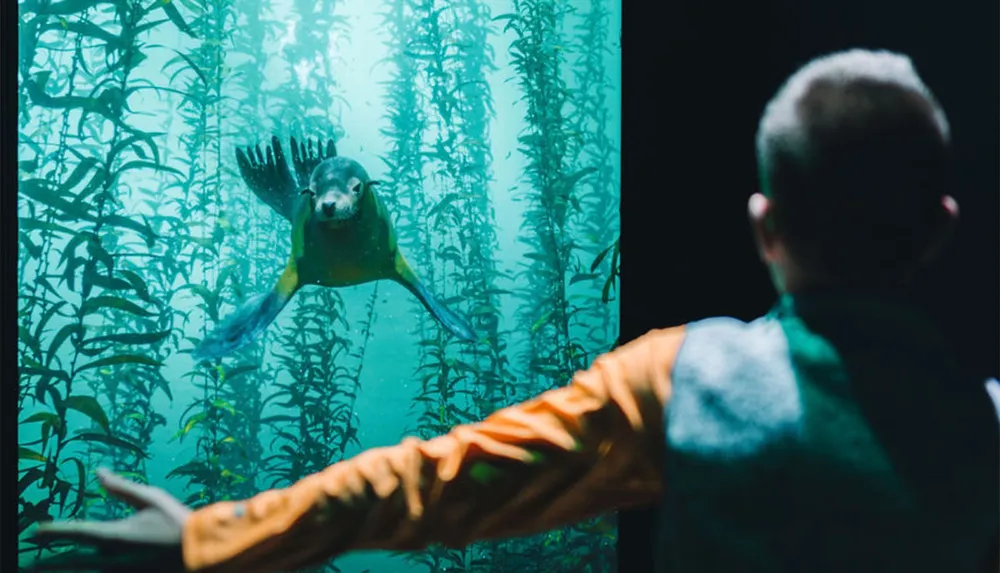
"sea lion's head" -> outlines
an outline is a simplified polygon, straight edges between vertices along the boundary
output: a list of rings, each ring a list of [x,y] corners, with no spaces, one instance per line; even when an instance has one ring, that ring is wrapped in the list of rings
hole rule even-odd
[[[319,221],[338,226],[357,216],[362,199],[372,182],[364,168],[357,162],[348,158],[337,156],[322,161],[313,171],[310,181],[310,190],[315,197],[314,216]]]

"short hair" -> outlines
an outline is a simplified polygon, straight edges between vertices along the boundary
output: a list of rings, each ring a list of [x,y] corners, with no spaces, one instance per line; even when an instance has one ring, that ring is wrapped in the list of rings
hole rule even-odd
[[[845,280],[891,280],[915,267],[931,240],[949,177],[951,140],[949,124],[941,107],[918,75],[909,57],[891,52],[854,49],[814,59],[790,77],[766,107],[760,121],[756,142],[761,189],[772,201],[775,226],[799,266]]]

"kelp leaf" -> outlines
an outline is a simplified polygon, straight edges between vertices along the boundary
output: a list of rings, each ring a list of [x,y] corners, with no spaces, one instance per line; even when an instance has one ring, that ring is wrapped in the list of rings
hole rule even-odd
[[[41,13],[52,15],[70,15],[78,13],[94,7],[100,4],[120,4],[121,0],[65,0],[49,4],[45,3],[40,0],[26,0],[19,5],[22,12]]]
[[[136,160],[122,165],[115,173],[116,177],[120,177],[120,175],[126,171],[136,169],[148,169],[156,171],[173,173],[181,177],[185,176],[182,172],[175,168],[150,161]]]
[[[608,278],[602,290],[602,302],[607,303],[611,301],[611,297],[610,293],[615,283],[615,278],[613,274],[612,276]]]
[[[226,371],[225,376],[226,380],[230,381],[235,378],[241,375],[257,370],[260,366],[259,364],[253,364],[249,365],[244,365],[238,366]]]
[[[19,241],[21,245],[28,254],[31,259],[40,259],[43,255],[43,249],[41,245],[35,243],[28,234],[22,230],[19,230]]]
[[[590,271],[595,272],[603,261],[611,251],[616,245],[614,244],[609,246],[600,252],[595,259],[591,266]]]
[[[90,221],[94,219],[89,210],[90,204],[85,203],[81,204],[72,203],[60,195],[59,191],[53,188],[47,181],[39,179],[22,180],[17,187],[19,193],[48,207],[58,210],[74,219]]]
[[[132,271],[123,269],[118,271],[121,276],[130,283],[135,291],[137,296],[145,302],[152,304],[154,302],[151,296],[150,296],[148,287],[144,280],[139,275]]]
[[[182,477],[184,476],[197,478],[206,477],[210,479],[211,473],[209,466],[205,462],[199,460],[189,462],[172,470],[167,474],[166,479],[171,479],[174,477]]]
[[[170,20],[168,19],[162,19],[149,22],[145,23],[137,27],[133,31],[133,36],[137,36],[158,26]],[[136,63],[133,60],[133,67]]]
[[[70,515],[75,515],[81,508],[85,500],[86,484],[87,473],[84,464],[79,458],[74,457],[69,460],[76,465],[78,482],[77,487],[78,495],[76,496],[75,507],[70,513]]]
[[[205,86],[211,85],[209,81],[203,70],[187,55],[179,51],[174,50],[182,60],[184,60],[188,65],[196,74]]]
[[[559,182],[560,191],[568,192],[579,183],[581,179],[592,173],[597,173],[597,167],[584,167],[584,168],[572,174],[564,176]]]
[[[219,318],[218,314],[220,301],[218,293],[214,292],[203,285],[197,284],[191,284],[181,287],[178,291],[185,289],[189,290],[200,297],[204,303],[206,311],[214,322],[218,322]]]
[[[159,0],[168,18],[177,26],[179,30],[186,34],[193,39],[197,39],[197,35],[191,29],[185,21],[176,6],[172,2],[171,0]]]
[[[53,30],[59,30],[75,34],[74,35],[93,38],[104,42],[107,48],[116,49],[122,47],[122,38],[111,33],[100,26],[92,22],[78,21],[70,21],[64,18],[59,18],[57,21],[48,23],[42,26],[42,31]]]
[[[131,364],[136,364],[156,367],[160,367],[164,364],[157,360],[141,355],[122,354],[101,359],[91,362],[79,368],[76,373],[91,369],[114,365]]]
[[[83,341],[83,345],[91,345],[99,343],[114,343],[130,345],[135,345],[154,344],[161,341],[170,335],[171,331],[167,330],[153,333],[136,333],[116,334],[97,337]]]
[[[47,458],[39,453],[24,447],[19,446],[18,451],[18,460],[28,460],[42,462],[46,462]]]
[[[42,367],[25,367],[23,366],[18,369],[19,374],[23,376],[28,376],[32,375],[41,377],[42,378],[57,378],[65,382],[69,382],[70,378],[69,374],[61,370]]]
[[[124,280],[105,276],[94,270],[87,268],[82,278],[84,284],[90,287],[96,286],[109,291],[118,291],[131,289],[131,284]]]
[[[34,332],[35,338],[40,339],[44,328],[47,324],[66,303],[65,301],[61,301],[46,309],[36,326],[35,333]]]
[[[164,392],[168,398],[171,402],[173,399],[172,391],[170,389],[168,381],[164,377],[160,376],[156,376],[153,380],[153,384]]]
[[[45,476],[45,471],[41,468],[37,467],[33,467],[24,472],[24,474],[18,479],[18,491],[19,495],[23,495],[26,490],[32,485],[43,480]]]
[[[77,186],[97,163],[97,160],[93,158],[84,158],[77,166],[70,175],[63,183],[60,190],[64,193],[68,193]]]
[[[175,438],[180,438],[186,435],[207,417],[207,413],[201,412],[190,417],[185,425],[175,436]]]
[[[66,399],[64,403],[67,408],[75,410],[87,416],[92,420],[106,432],[110,434],[111,432],[108,418],[103,408],[93,396],[71,396]]]
[[[51,364],[55,355],[64,342],[73,334],[83,335],[84,329],[80,324],[69,324],[61,328],[54,337],[53,337],[48,349],[46,359],[46,364]]]
[[[596,273],[591,273],[587,274],[576,274],[570,279],[569,284],[572,285],[584,281],[593,280],[599,277],[600,275]]]
[[[64,246],[60,253],[60,265],[65,265],[68,260],[75,255],[77,249],[82,245],[89,243],[99,243],[99,238],[91,231],[81,231],[72,237]]]
[[[152,247],[155,241],[158,237],[151,227],[147,223],[143,224],[128,217],[120,215],[106,215],[102,221],[106,224],[133,230],[142,235],[148,247]]]
[[[149,457],[142,447],[128,440],[108,434],[88,431],[84,431],[77,434],[66,442],[77,440],[88,442],[95,442],[127,450],[144,459]]]
[[[57,414],[49,412],[38,412],[19,422],[19,425],[39,422],[43,422],[55,425],[60,424],[60,419]]]
[[[18,325],[18,335],[19,341],[30,349],[36,357],[42,354],[39,341],[33,337],[27,327],[23,325]]]
[[[212,402],[212,407],[218,409],[223,410],[235,416],[238,413],[234,406],[229,402],[221,399],[217,399]]]
[[[28,231],[34,230],[43,231],[72,235],[77,232],[68,227],[30,217],[23,217],[18,219],[18,226],[19,230]]]
[[[110,308],[124,311],[139,316],[147,317],[155,315],[154,314],[123,298],[110,296],[98,296],[90,299],[84,302],[81,308],[81,314],[86,315],[91,314],[105,308]]]

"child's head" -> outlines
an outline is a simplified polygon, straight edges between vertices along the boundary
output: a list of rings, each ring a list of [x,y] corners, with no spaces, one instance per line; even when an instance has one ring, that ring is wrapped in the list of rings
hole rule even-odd
[[[940,248],[957,216],[957,204],[946,194],[950,161],[950,131],[944,113],[905,56],[881,51],[853,50],[815,59],[790,77],[764,110],[757,136],[757,154],[762,192],[751,197],[749,209],[762,258],[771,268],[778,289],[790,290],[817,285],[888,286],[902,283]]]

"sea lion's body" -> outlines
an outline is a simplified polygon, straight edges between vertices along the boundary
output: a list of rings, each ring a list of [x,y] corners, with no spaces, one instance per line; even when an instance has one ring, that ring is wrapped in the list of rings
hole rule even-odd
[[[474,335],[467,321],[442,305],[424,286],[399,250],[390,215],[373,188],[377,185],[358,162],[337,155],[333,141],[328,142],[326,154],[292,143],[295,177],[289,170],[278,139],[274,137],[265,157],[259,149],[246,155],[238,150],[237,158],[244,180],[259,198],[292,223],[292,250],[285,269],[273,289],[246,302],[222,325],[207,337],[195,352],[196,359],[220,357],[251,341],[266,329],[298,290],[307,285],[337,288],[353,286],[380,280],[391,280],[402,285],[415,295],[447,330],[462,339],[471,340]]]
[[[304,256],[299,262],[299,275],[303,283],[337,288],[351,286],[394,277],[395,259],[398,254],[395,232],[390,224],[387,211],[372,189],[362,197],[357,218],[340,227],[331,227],[313,218],[307,221],[304,230]]]
[[[411,290],[420,282],[398,248],[396,235],[387,210],[375,191],[370,188],[360,199],[357,217],[338,227],[332,227],[310,216],[303,229],[303,256],[297,261],[300,283],[335,288],[353,286],[379,280],[392,280]]]

